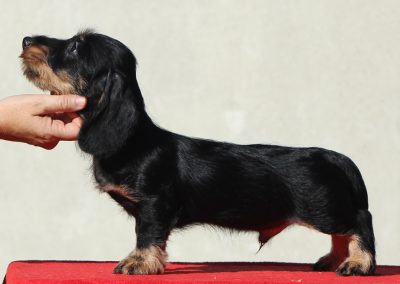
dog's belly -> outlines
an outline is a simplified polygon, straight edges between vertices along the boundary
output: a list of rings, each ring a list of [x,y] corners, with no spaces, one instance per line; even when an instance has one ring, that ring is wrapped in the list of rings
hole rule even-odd
[[[195,223],[216,225],[221,227],[239,230],[262,232],[269,234],[276,230],[282,230],[287,226],[291,224],[289,221],[292,214],[290,207],[278,206],[261,206],[258,204],[254,204],[240,205],[229,203],[222,204],[217,202],[221,208],[211,208],[209,204],[197,204],[196,209],[194,205],[184,210],[180,215],[178,227],[183,227]]]

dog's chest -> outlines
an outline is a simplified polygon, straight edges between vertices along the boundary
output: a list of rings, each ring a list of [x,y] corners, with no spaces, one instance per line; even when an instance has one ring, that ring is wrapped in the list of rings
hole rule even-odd
[[[129,185],[119,183],[115,181],[112,174],[105,170],[98,161],[94,160],[93,165],[93,172],[97,185],[100,191],[107,193],[114,199],[119,203],[124,202],[130,202],[137,203],[138,201],[133,192],[133,189],[128,186]]]

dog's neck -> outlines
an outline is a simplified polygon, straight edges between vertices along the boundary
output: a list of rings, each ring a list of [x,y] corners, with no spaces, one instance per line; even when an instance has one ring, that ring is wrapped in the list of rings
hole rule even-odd
[[[127,88],[123,95],[111,99],[104,108],[100,111],[98,106],[99,102],[89,100],[87,106],[81,113],[84,119],[78,140],[79,145],[82,150],[96,158],[103,159],[119,155],[123,152],[127,151],[132,154],[133,151],[142,152],[149,149],[150,146],[163,131],[155,125],[147,113],[139,87],[135,80]]]

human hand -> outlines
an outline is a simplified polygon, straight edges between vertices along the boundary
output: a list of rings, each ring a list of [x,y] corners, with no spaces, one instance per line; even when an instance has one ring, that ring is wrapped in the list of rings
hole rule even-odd
[[[74,95],[19,95],[6,98],[0,101],[0,139],[22,142],[48,149],[53,149],[61,140],[68,141],[76,140],[78,136],[82,122],[82,120],[75,112],[84,108],[86,104],[86,98]]]

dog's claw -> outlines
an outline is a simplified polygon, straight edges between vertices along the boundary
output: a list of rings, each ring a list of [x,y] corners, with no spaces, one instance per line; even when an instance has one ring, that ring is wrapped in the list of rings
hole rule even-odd
[[[348,261],[339,266],[340,267],[336,270],[336,274],[340,276],[357,276],[368,275],[371,273],[364,271],[364,270],[361,264],[359,264],[353,261]]]
[[[116,274],[120,274],[124,273],[122,271],[123,265],[120,263],[114,268],[113,273]]]

